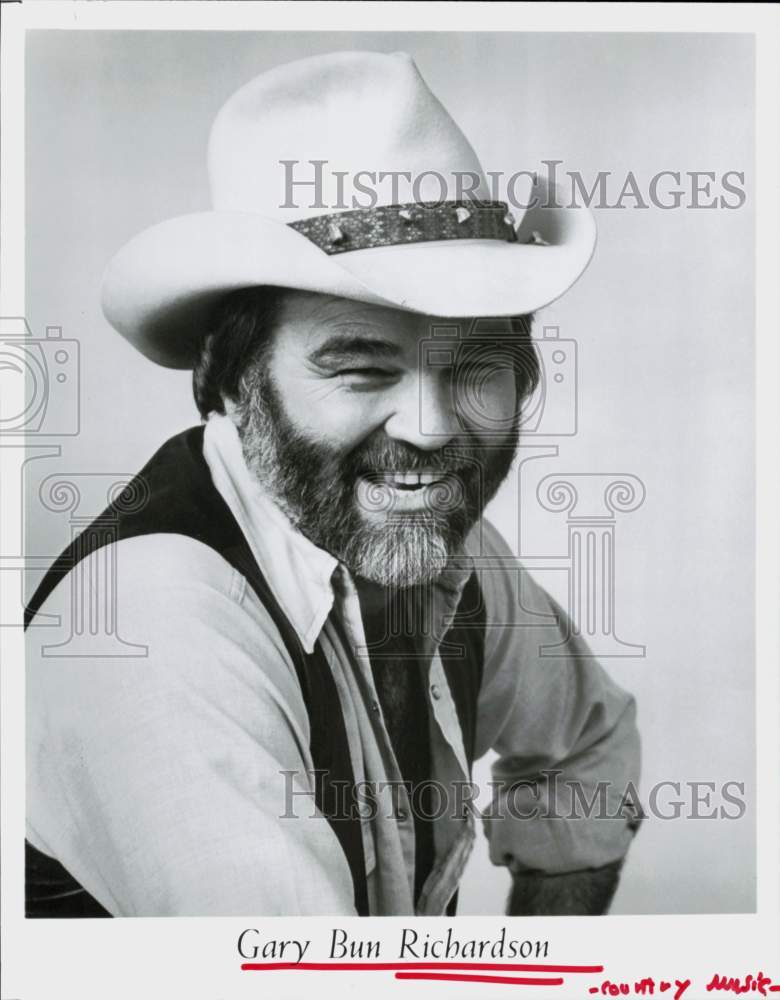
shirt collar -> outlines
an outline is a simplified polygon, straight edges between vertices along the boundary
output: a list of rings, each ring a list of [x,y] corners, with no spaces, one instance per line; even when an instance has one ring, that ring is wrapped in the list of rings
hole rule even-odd
[[[329,553],[317,546],[297,530],[247,467],[236,426],[228,416],[212,412],[206,423],[204,435],[204,455],[216,487],[236,519],[273,594],[298,636],[307,653],[312,653],[317,639],[334,605],[334,582],[339,589],[354,592],[354,583],[347,568]],[[468,544],[454,558],[435,583],[434,592],[442,600],[448,619],[453,614],[473,567]]]
[[[236,519],[273,594],[308,653],[313,652],[315,642],[331,610],[334,598],[331,578],[339,563],[334,557],[314,544],[296,529],[249,470],[245,462],[238,432],[232,420],[224,415],[212,413],[207,420],[204,435],[204,456],[211,472],[214,483]]]

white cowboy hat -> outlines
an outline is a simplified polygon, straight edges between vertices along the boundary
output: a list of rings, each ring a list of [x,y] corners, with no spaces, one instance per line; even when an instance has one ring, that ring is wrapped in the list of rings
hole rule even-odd
[[[170,219],[141,232],[115,255],[104,274],[102,304],[108,321],[149,359],[171,368],[191,368],[203,329],[203,309],[229,290],[266,284],[312,291],[443,317],[509,316],[532,312],[562,295],[586,268],[595,247],[595,223],[587,207],[562,207],[562,196],[541,177],[528,180],[524,212],[510,214],[505,203],[492,201],[480,162],[467,139],[422,79],[411,57],[403,53],[341,52],[295,61],[260,75],[238,90],[221,109],[211,130],[208,155],[213,210]]]

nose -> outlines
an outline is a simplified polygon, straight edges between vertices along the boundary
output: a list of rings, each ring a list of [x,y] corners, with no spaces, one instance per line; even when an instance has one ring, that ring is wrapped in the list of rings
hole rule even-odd
[[[444,371],[418,372],[398,386],[394,401],[393,412],[384,425],[385,432],[392,438],[409,444],[421,450],[432,451],[440,449],[461,435],[461,427],[454,407],[451,381]]]

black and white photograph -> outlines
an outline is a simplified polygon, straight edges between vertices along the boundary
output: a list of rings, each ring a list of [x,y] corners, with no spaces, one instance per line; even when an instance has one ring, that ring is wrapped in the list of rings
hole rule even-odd
[[[5,709],[14,719],[5,760],[4,903],[17,956],[55,940],[66,969],[86,947],[150,949],[136,954],[163,997],[301,996],[313,988],[419,992],[461,989],[492,998],[514,983],[548,997],[778,991],[780,967],[758,931],[729,957],[717,947],[684,968],[694,928],[777,924],[777,886],[762,896],[761,844],[778,791],[761,780],[761,711],[776,713],[776,668],[759,633],[761,527],[757,518],[758,225],[759,45],[756,29],[585,30],[564,24],[522,28],[523,5],[420,4],[419,21],[406,4],[73,4],[14,33],[14,79],[23,80],[23,99],[4,99],[3,128],[24,146],[4,170],[4,232],[18,232],[1,306],[3,533],[0,537]],[[189,926],[199,935],[205,978],[177,982],[168,967]],[[14,998],[49,997],[57,972],[15,959]],[[114,995],[97,971],[64,979],[62,997]],[[664,917],[669,948],[632,936],[630,922]],[[506,20],[456,27],[459,8],[505,8]],[[116,998],[144,991],[134,971]]]

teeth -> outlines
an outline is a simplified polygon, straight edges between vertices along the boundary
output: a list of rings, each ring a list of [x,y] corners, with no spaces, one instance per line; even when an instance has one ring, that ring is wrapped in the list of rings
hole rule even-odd
[[[382,474],[383,481],[392,486],[426,486],[431,485],[443,478],[443,473],[423,472],[402,472],[389,472]]]

